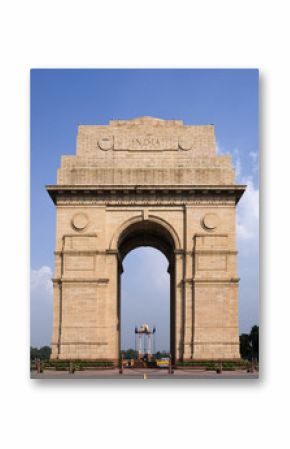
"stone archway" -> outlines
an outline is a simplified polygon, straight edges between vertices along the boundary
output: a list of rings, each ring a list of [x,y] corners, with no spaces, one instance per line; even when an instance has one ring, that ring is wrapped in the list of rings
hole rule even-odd
[[[175,254],[177,241],[175,240],[174,231],[169,232],[167,228],[155,221],[149,220],[140,220],[125,227],[119,235],[117,249],[118,253],[119,267],[118,271],[119,275],[118,284],[118,310],[119,332],[119,348],[120,350],[121,316],[121,287],[120,282],[121,274],[123,270],[122,265],[122,261],[129,252],[141,246],[143,247],[150,246],[162,252],[168,261],[168,272],[170,276],[170,351],[174,362],[175,360],[176,346],[175,319],[176,315],[175,310],[176,284],[175,277]]]
[[[78,126],[77,156],[63,156],[56,185],[46,187],[56,206],[57,220],[54,284],[54,319],[51,357],[55,359],[103,359],[117,361],[119,357],[120,308],[120,275],[123,257],[134,247],[149,245],[161,250],[168,258],[171,282],[171,352],[177,360],[239,359],[238,304],[238,279],[236,267],[236,206],[246,186],[236,184],[230,156],[217,156],[213,125],[186,126],[180,121],[169,121],[145,117],[126,121],[113,121],[107,126]]]

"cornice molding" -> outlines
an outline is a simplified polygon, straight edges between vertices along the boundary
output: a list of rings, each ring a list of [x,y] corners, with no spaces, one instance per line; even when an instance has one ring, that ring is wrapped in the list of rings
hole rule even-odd
[[[224,205],[237,204],[240,198],[246,189],[246,185],[147,185],[120,185],[102,185],[98,186],[76,185],[47,185],[46,189],[55,204],[59,205],[72,204],[90,204],[121,205],[146,204],[150,205],[175,204],[193,204],[191,205],[205,204],[205,201],[210,201],[216,206],[220,204]]]
[[[70,278],[66,278],[63,277],[59,278],[52,278],[52,282],[55,284],[70,283],[88,283],[105,284],[109,283],[109,279],[107,278],[76,278],[74,277]]]

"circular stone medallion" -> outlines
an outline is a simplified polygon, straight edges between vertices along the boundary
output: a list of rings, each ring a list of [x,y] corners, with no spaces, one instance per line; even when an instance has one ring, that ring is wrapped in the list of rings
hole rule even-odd
[[[219,220],[216,214],[212,213],[207,213],[209,214],[205,214],[205,215],[203,218],[202,222],[205,228],[211,230],[216,228],[218,224]]]
[[[88,224],[88,220],[89,222],[87,215],[83,213],[78,213],[74,215],[72,219],[72,225],[75,230],[80,231],[84,229],[85,229]]]
[[[183,150],[190,150],[192,146],[192,136],[188,134],[185,134],[179,137],[179,147]]]
[[[109,150],[113,148],[113,136],[107,135],[109,136],[105,136],[99,139],[98,144],[100,148],[100,149],[105,151]]]

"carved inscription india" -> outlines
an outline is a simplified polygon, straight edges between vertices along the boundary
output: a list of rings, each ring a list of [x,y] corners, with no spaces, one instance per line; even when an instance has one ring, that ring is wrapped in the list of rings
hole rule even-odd
[[[136,151],[140,151],[177,150],[180,148],[186,150],[190,149],[192,143],[190,139],[186,136],[155,136],[148,134],[150,135],[132,135],[128,136],[124,135],[105,136],[99,139],[98,144],[99,148],[105,151],[112,149],[117,150]]]

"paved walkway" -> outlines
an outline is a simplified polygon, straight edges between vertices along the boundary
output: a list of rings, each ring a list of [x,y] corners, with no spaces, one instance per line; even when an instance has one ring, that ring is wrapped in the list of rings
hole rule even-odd
[[[224,379],[256,379],[259,377],[257,372],[252,373],[248,373],[245,371],[225,371],[221,374],[218,374],[214,371],[183,369],[174,370],[173,374],[169,375],[167,369],[135,369],[131,368],[129,369],[124,369],[123,374],[119,374],[119,370],[117,369],[77,371],[73,375],[66,371],[62,371],[46,370],[44,373],[38,374],[32,371],[31,376],[32,379],[121,379],[162,379],[201,379],[205,378]]]

